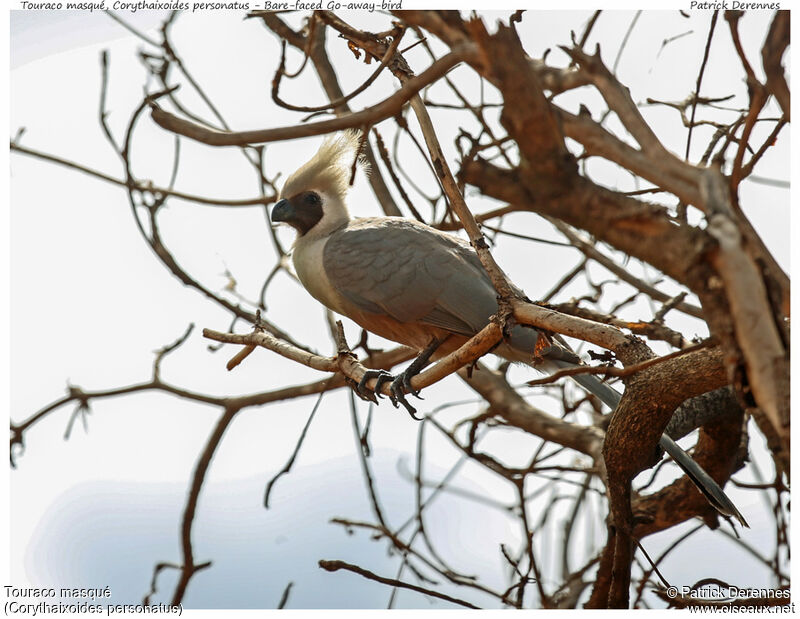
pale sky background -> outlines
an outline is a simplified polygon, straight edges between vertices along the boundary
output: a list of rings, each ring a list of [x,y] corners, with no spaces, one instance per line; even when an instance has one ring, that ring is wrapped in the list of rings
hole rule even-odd
[[[67,382],[94,391],[149,379],[153,351],[176,339],[191,321],[197,326],[189,341],[163,363],[162,376],[174,384],[217,395],[247,393],[318,380],[321,374],[260,349],[232,373],[223,368],[235,349],[209,354],[202,327],[226,330],[230,315],[179,283],[153,256],[135,230],[124,190],[58,166],[17,154],[10,157],[10,351],[10,412],[16,422],[63,395]],[[220,410],[153,392],[93,402],[87,430],[77,421],[68,442],[62,439],[72,408],[63,408],[26,433],[27,446],[10,478],[10,573],[6,583],[39,586],[112,586],[116,602],[138,602],[147,590],[155,562],[179,560],[179,526],[190,475]],[[315,399],[306,398],[243,411],[229,428],[207,476],[194,527],[195,560],[215,563],[192,579],[184,603],[188,607],[275,607],[288,580],[294,581],[289,608],[385,607],[390,589],[348,573],[329,574],[316,567],[319,559],[342,559],[392,577],[399,561],[362,531],[351,536],[327,521],[336,516],[371,521],[351,426],[347,392],[328,393],[293,470],[276,484],[270,511],[262,508],[264,484],[284,465]],[[142,93],[144,73],[135,56],[144,45],[103,13],[11,12],[9,136],[26,127],[21,143],[121,177],[120,165],[97,124],[101,49],[110,53],[109,122],[119,138]],[[199,13],[180,16],[173,30],[175,46],[235,129],[270,127],[298,122],[299,116],[275,107],[268,94],[279,51],[277,40],[256,20],[243,21],[240,14]],[[223,291],[225,267],[233,273],[245,298],[255,298],[274,257],[260,208],[227,210],[172,200],[161,218],[162,237],[184,267],[212,290]],[[643,12],[617,71],[637,99],[682,100],[693,88],[711,13]],[[451,561],[500,588],[503,560],[497,544],[519,545],[518,523],[496,510],[452,495],[436,503],[428,515],[429,529]],[[384,508],[395,526],[414,512],[414,489],[406,471],[413,470],[418,424],[386,402],[373,412],[372,459]],[[662,570],[679,585],[712,575],[743,586],[768,586],[766,575],[742,572],[752,564],[742,550],[718,533],[703,531],[666,561]],[[177,189],[219,197],[252,198],[258,189],[238,150],[209,148],[184,140]],[[578,262],[577,251],[503,239],[494,253],[513,280],[535,299]],[[287,276],[280,275],[269,292],[269,319],[294,332],[325,355],[332,350],[321,307]],[[745,181],[740,199],[781,265],[789,269],[789,190]],[[527,13],[519,27],[531,56],[569,40],[569,30],[581,32],[592,11]],[[166,185],[173,140],[144,115],[134,143],[133,162],[138,176]],[[703,86],[705,95],[729,94],[734,84],[739,105],[746,94],[724,21],[720,18]],[[266,146],[268,172],[290,173],[316,150],[319,137]],[[752,526],[743,537],[769,555],[773,534],[757,527],[768,515],[758,496],[730,491]],[[634,13],[601,15],[589,43],[600,42],[610,65]],[[455,485],[508,502],[512,491],[474,464],[466,466]],[[648,106],[644,112],[668,147],[682,154],[686,136],[675,113]],[[347,93],[375,67],[354,64],[347,48],[329,36],[329,47]],[[429,427],[426,476],[439,480],[458,455]],[[426,390],[419,412],[474,395],[452,377]],[[757,169],[757,176],[789,180],[789,141],[784,134]],[[771,13],[748,13],[741,25],[744,45],[755,62]],[[285,100],[319,102],[324,98],[311,70],[306,81],[282,89]],[[354,215],[377,215],[376,204],[362,176],[351,194]],[[633,190],[629,176],[594,162],[589,169],[604,185]],[[511,462],[525,458],[531,442],[516,434],[503,437],[503,454]],[[352,105],[359,110],[395,87],[386,73]],[[401,591],[398,607],[449,608],[449,604]],[[694,523],[646,539],[652,557]],[[367,30],[383,30],[388,22],[377,14],[342,15]],[[433,110],[448,154],[454,159],[450,115]],[[143,12],[124,16],[145,32],[159,25],[162,16]],[[557,101],[570,109],[598,100],[587,88]],[[603,543],[602,521],[583,522],[587,543]],[[704,333],[699,323],[675,315],[675,326],[690,336]],[[166,572],[159,578],[159,601],[171,595],[173,574]],[[531,230],[533,215],[510,217],[508,228]],[[427,67],[427,55],[420,50],[407,56],[415,70]],[[473,593],[444,588],[479,605],[491,601]],[[468,193],[468,201],[477,213],[493,205]],[[449,421],[476,409],[472,403],[445,414]],[[634,318],[651,318],[647,304],[628,309]],[[426,169],[412,169],[415,180],[432,187]],[[511,374],[518,384],[534,377],[521,368]],[[707,133],[697,131],[692,143],[701,153]],[[534,233],[559,239],[543,222]],[[662,49],[663,38],[692,32]],[[348,324],[349,341],[354,345],[359,330]],[[553,403],[539,396],[537,404],[554,412]],[[753,433],[750,450],[758,450],[761,438]],[[757,461],[769,479],[769,462]],[[188,84],[180,92],[193,104]],[[573,286],[559,300],[580,292]],[[368,409],[359,402],[362,424]],[[551,61],[565,62],[555,49]],[[292,234],[280,232],[287,247]],[[749,471],[736,476],[750,482]]]

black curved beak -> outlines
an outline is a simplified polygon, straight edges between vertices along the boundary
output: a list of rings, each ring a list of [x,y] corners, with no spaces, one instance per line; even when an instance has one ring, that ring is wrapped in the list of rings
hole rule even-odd
[[[271,214],[271,221],[275,223],[282,222],[287,222],[294,218],[296,214],[293,205],[286,199],[282,199],[276,203]]]

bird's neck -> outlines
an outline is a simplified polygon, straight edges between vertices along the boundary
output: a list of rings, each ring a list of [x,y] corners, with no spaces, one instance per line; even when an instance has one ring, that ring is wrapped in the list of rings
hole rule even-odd
[[[322,216],[319,221],[304,234],[298,237],[295,243],[295,247],[299,247],[319,239],[328,237],[331,234],[347,225],[352,220],[346,207],[340,200],[328,199],[325,203]]]

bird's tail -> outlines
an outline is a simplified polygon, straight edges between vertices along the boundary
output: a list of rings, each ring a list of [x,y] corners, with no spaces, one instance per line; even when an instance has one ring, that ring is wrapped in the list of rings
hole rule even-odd
[[[660,445],[668,453],[715,509],[723,515],[732,517],[739,521],[744,527],[749,527],[745,519],[720,487],[701,466],[696,463],[681,447],[666,434],[662,434]],[[578,374],[571,377],[579,384],[597,397],[610,408],[614,410],[621,399],[621,394],[592,374]],[[549,362],[560,368],[574,368],[577,364],[561,359],[553,359]]]

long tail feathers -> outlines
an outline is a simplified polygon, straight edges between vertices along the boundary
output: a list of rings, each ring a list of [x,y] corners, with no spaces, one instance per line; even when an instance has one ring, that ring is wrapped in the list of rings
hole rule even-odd
[[[660,445],[680,467],[713,507],[723,515],[733,517],[745,527],[749,527],[747,522],[732,502],[717,483],[676,443],[664,433],[660,440]],[[597,397],[613,410],[621,400],[621,395],[614,389],[593,375],[589,374],[579,374],[571,377],[579,384]],[[572,363],[561,360],[552,360],[552,363],[560,368],[571,368],[576,366]]]
[[[749,528],[749,524],[720,487],[685,451],[666,434],[662,434],[659,442],[661,446],[683,470],[689,478],[715,509],[722,514],[734,518],[740,522],[742,526]]]

